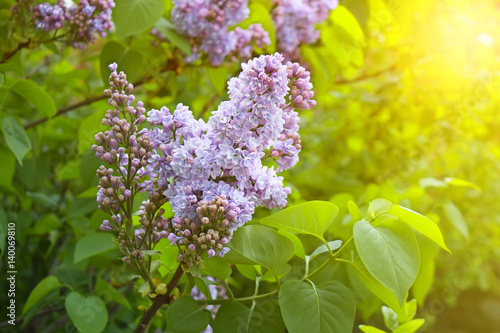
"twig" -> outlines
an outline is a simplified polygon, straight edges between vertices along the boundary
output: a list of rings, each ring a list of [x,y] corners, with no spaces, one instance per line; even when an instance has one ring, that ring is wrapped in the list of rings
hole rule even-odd
[[[40,311],[33,316],[34,317],[42,316],[43,315],[64,310],[64,307],[54,307],[52,308],[47,308]],[[15,324],[18,324],[25,320],[25,318],[27,317],[24,316],[20,317],[15,320]],[[0,329],[6,327],[7,327],[11,324],[7,321],[0,323]]]
[[[170,294],[176,286],[179,280],[182,276],[184,272],[182,268],[182,264],[180,264],[167,286],[167,291],[165,295],[160,295],[155,298],[153,303],[149,309],[145,312],[140,321],[138,325],[134,331],[134,333],[143,333],[146,329],[158,310],[165,304],[169,303],[171,299]]]
[[[26,47],[30,44],[30,40],[27,40],[29,41],[23,43],[19,43],[17,47],[13,50],[9,52],[5,53],[0,61],[0,64],[6,63],[9,59],[13,57],[17,52]]]
[[[369,74],[363,75],[359,77],[352,79],[343,79],[335,81],[335,84],[348,84],[361,81],[372,78],[377,77],[386,73],[392,71],[396,69],[396,65],[392,65],[392,66],[383,70]]]

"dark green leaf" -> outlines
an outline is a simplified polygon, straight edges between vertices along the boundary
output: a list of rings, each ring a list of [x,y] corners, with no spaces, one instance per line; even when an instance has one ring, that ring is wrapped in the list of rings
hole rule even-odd
[[[54,270],[54,274],[61,283],[71,287],[76,290],[79,287],[83,285],[88,284],[89,279],[86,273],[76,267],[70,266],[64,264],[59,266]]]
[[[112,286],[105,281],[100,278],[98,278],[97,282],[95,287],[94,294],[102,299],[106,303],[116,302],[130,309],[132,309],[127,299],[117,290]]]
[[[118,247],[112,240],[113,236],[111,233],[91,233],[78,240],[75,248],[74,257],[74,262],[77,263],[92,256],[106,252]]]
[[[287,328],[290,333],[301,333],[305,332],[318,333],[323,332],[327,333],[336,332],[352,332],[356,308],[355,299],[349,290],[342,284],[336,281],[331,281],[317,286],[311,281],[291,280],[286,282],[281,286],[279,294],[279,302],[283,318]]]
[[[208,326],[209,322],[207,315],[203,312],[201,308],[194,299],[188,296],[182,296],[174,302],[167,311],[167,328],[168,332],[177,333],[197,333],[203,331]]]
[[[25,131],[23,127],[15,118],[11,117],[3,117],[2,120],[2,128],[3,132],[7,145],[17,158],[18,162],[22,165],[22,161],[27,152],[31,150],[31,142]]]
[[[26,314],[27,312],[42,300],[42,299],[53,291],[59,289],[62,285],[55,276],[52,275],[45,278],[37,284],[35,288],[31,292],[24,306],[23,310],[22,315]]]
[[[240,303],[235,301],[231,301],[224,303],[218,311],[215,320],[213,328],[214,333],[231,333],[235,332],[250,333],[264,333],[283,332],[284,328],[284,324],[281,317],[280,308],[278,301],[273,300],[262,303],[255,307],[249,308]]]
[[[164,8],[164,0],[121,0],[116,2],[116,6],[113,10],[112,15],[113,21],[116,27],[116,32],[118,37],[124,37],[139,33],[153,26],[158,19],[162,16]]]
[[[11,89],[13,91],[20,95],[35,106],[38,110],[46,116],[49,117],[53,116],[57,111],[54,102],[49,94],[41,87],[31,80],[23,79],[15,82]]]
[[[142,54],[136,51],[126,48],[116,41],[109,41],[103,48],[100,55],[100,70],[103,81],[107,86],[108,78],[111,72],[107,66],[115,62],[118,64],[117,72],[123,71],[127,76],[128,81],[133,83],[139,80],[143,75],[143,58]],[[100,127],[100,120],[95,122],[95,117],[99,116],[101,118],[105,115],[101,112],[97,112],[97,115],[90,116],[86,119],[93,119],[94,121],[91,128]],[[91,140],[93,143],[93,135]]]
[[[66,297],[65,304],[66,310],[70,318],[81,333],[99,333],[103,331],[108,321],[108,314],[106,306],[100,298],[96,296],[90,296],[86,298],[76,292],[72,292]]]

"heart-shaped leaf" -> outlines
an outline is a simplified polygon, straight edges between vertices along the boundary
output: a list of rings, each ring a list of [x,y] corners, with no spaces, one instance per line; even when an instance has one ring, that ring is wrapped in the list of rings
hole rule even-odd
[[[76,292],[72,292],[66,297],[65,306],[67,313],[75,325],[81,333],[99,333],[103,331],[106,326],[108,319],[108,313],[105,305],[99,297],[95,296],[90,296],[86,298]]]

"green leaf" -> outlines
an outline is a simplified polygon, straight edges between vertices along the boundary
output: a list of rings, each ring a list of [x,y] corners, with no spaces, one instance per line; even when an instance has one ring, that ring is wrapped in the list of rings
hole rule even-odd
[[[156,22],[155,26],[171,43],[182,51],[187,55],[191,55],[192,49],[191,45],[188,40],[188,39],[181,35],[176,31],[175,26],[171,22],[166,19],[162,17]]]
[[[194,299],[188,296],[182,296],[174,302],[167,311],[167,331],[174,333],[197,333],[203,331],[208,326],[209,322],[207,315],[203,312],[201,308]]]
[[[248,225],[238,228],[234,233],[232,239],[228,245],[232,249],[226,256],[230,258],[231,254],[235,254],[247,259],[243,260],[238,259],[233,263],[246,264],[259,264],[273,270],[279,265],[291,259],[294,254],[294,246],[291,240],[272,229],[257,225]]]
[[[226,263],[221,260],[223,258],[217,257],[209,258],[205,258],[206,254],[203,257],[206,266],[202,270],[202,272],[209,276],[213,276],[221,281],[225,281],[229,277],[231,273],[231,269]]]
[[[3,84],[4,80],[4,76],[1,72],[0,74],[0,88]]]
[[[362,215],[358,207],[354,201],[350,200],[349,200],[347,204],[348,210],[350,214],[353,218],[353,220],[357,222],[358,221],[363,220]]]
[[[322,253],[328,252],[329,250],[325,244],[324,244],[320,246],[313,251],[310,256],[311,258],[318,255]],[[342,241],[340,240],[336,240],[328,242],[328,246],[329,246],[331,251],[333,251],[333,252],[341,247],[342,243]]]
[[[375,227],[366,221],[357,222],[354,226],[354,240],[357,251],[361,259],[368,270],[380,283],[393,292],[397,297],[401,306],[404,302],[407,292],[414,282],[418,273],[420,265],[420,254],[418,244],[412,230],[405,224],[397,220],[389,220]]]
[[[57,111],[54,102],[49,94],[41,87],[31,80],[26,79],[22,79],[15,82],[10,89],[20,95],[32,104],[42,113],[46,116],[49,117],[53,116]]]
[[[98,278],[97,282],[95,287],[94,294],[102,299],[106,303],[116,302],[130,309],[132,309],[127,299],[117,290],[112,286],[105,281],[100,278]]]
[[[214,67],[206,67],[207,75],[210,81],[214,87],[217,92],[217,93],[221,94],[225,91],[227,80],[227,75],[228,71],[226,67],[212,68]]]
[[[291,240],[294,244],[295,248],[295,250],[294,254],[299,257],[304,259],[305,257],[305,251],[302,243],[299,238],[295,235],[285,230],[278,230],[278,233],[285,236]]]
[[[395,330],[394,329],[393,333],[413,333],[415,332],[424,324],[425,320],[423,319],[415,319],[411,321],[400,326]]]
[[[468,187],[473,188],[479,191],[481,191],[481,188],[477,185],[468,181],[456,178],[447,177],[443,180],[450,185],[464,187]]]
[[[283,318],[287,328],[290,333],[294,333],[313,332],[317,333],[322,332],[328,333],[335,332],[352,332],[356,308],[355,299],[349,290],[342,284],[336,281],[331,281],[317,286],[311,281],[291,280],[286,282],[281,286],[279,294],[279,302]]]
[[[248,7],[250,11],[249,17],[244,21],[239,24],[240,27],[245,28],[252,24],[261,24],[264,30],[268,32],[271,41],[270,45],[265,48],[268,53],[274,53],[276,49],[276,29],[270,13],[268,9],[262,4],[254,2],[251,2]]]
[[[417,309],[417,301],[416,299],[412,299],[411,301],[405,303],[405,304],[401,309],[401,310],[398,314],[398,319],[399,323],[404,323],[408,322],[413,319],[416,313]]]
[[[435,272],[435,258],[439,250],[436,244],[427,238],[418,233],[417,238],[420,245],[421,259],[421,266],[416,280],[413,286],[411,291],[413,296],[417,301],[420,306],[424,306],[426,297],[433,284],[434,280]]]
[[[359,328],[362,332],[367,333],[386,333],[386,332],[377,328],[372,326],[360,325],[359,324]]]
[[[230,301],[222,305],[218,311],[214,321],[213,330],[214,333],[231,333],[235,332],[248,333],[262,333],[283,332],[285,327],[281,316],[279,303],[275,300],[271,300],[260,304],[255,307],[249,308],[238,302],[234,301]]]
[[[0,173],[3,177],[0,177],[0,191],[5,192],[17,194],[16,189],[12,185],[12,181],[14,174],[15,169],[16,159],[15,155],[8,149],[2,145],[0,145],[0,155],[2,159],[2,163],[0,163]]]
[[[389,212],[391,214],[399,218],[410,225],[413,228],[427,237],[433,241],[446,251],[450,252],[444,242],[443,237],[439,228],[433,221],[426,217],[420,214],[402,206],[394,205]]]
[[[448,201],[443,205],[444,213],[445,215],[448,219],[453,225],[465,238],[469,238],[469,231],[468,226],[462,214],[458,208],[450,201]]]
[[[2,128],[3,132],[7,145],[16,157],[20,165],[22,165],[22,161],[27,152],[31,150],[31,142],[22,125],[15,118],[11,117],[2,117]]]
[[[61,283],[68,286],[73,288],[75,291],[79,287],[83,285],[88,284],[89,278],[87,274],[81,270],[75,267],[66,265],[67,264],[63,264],[54,269],[54,274]]]
[[[78,240],[78,241],[75,247],[74,256],[74,263],[77,263],[92,256],[100,254],[117,248],[116,244],[112,241],[113,235],[109,233],[90,233],[82,238]]]
[[[335,218],[338,212],[338,208],[333,203],[322,201],[309,201],[280,211],[268,217],[261,219],[260,222],[262,224],[297,233],[314,235],[324,241],[323,235]]]
[[[35,288],[31,291],[25,304],[23,310],[22,315],[26,314],[26,313],[36,305],[45,297],[52,292],[58,289],[63,286],[58,280],[55,276],[51,275],[51,276],[46,277],[37,284]]]
[[[124,37],[139,33],[153,26],[158,19],[162,16],[164,8],[164,0],[121,0],[116,2],[116,7],[113,9],[112,16],[113,21],[116,27],[116,32],[118,37]]]
[[[108,83],[108,78],[111,72],[108,67],[111,63],[116,62],[118,66],[117,70],[118,72],[123,71],[127,76],[128,81],[133,83],[140,80],[143,75],[143,58],[142,54],[138,52],[125,47],[116,41],[109,41],[103,48],[100,55],[100,68],[101,76],[106,86]],[[101,112],[97,112],[101,118],[104,116]]]
[[[398,319],[398,314],[391,309],[391,308],[384,306],[382,306],[381,310],[383,315],[384,323],[388,329],[392,331],[396,329],[397,328],[399,324]]]
[[[387,305],[395,311],[399,311],[400,307],[399,302],[395,294],[387,288],[382,285],[378,280],[373,277],[367,269],[359,258],[353,262],[349,262],[355,270],[355,272],[358,277],[368,289]]]
[[[385,199],[381,198],[378,198],[373,201],[370,202],[370,206],[372,207],[374,213],[374,217],[376,218],[382,214],[389,212],[393,205],[391,202]]]
[[[3,207],[1,205],[0,207],[0,259],[4,257],[3,256],[5,250],[7,237],[8,227],[8,219]]]
[[[108,321],[108,314],[106,306],[101,299],[96,296],[90,296],[86,298],[76,292],[72,292],[66,297],[65,304],[66,310],[70,318],[81,333],[99,333],[103,331]]]

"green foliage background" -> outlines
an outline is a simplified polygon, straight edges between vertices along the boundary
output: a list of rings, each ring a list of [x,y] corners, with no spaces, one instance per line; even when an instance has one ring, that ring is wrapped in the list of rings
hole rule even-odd
[[[500,330],[500,134],[499,100],[500,76],[500,8],[497,1],[452,1],[344,0],[320,27],[321,37],[317,44],[301,46],[302,55],[311,72],[318,106],[300,114],[302,149],[299,165],[284,174],[287,185],[292,187],[291,206],[312,200],[330,201],[341,209],[328,233],[331,239],[346,240],[352,235],[354,221],[347,203],[353,200],[364,214],[370,201],[381,197],[419,212],[439,224],[451,255],[431,244],[420,252],[421,264],[419,276],[410,293],[418,302],[418,316],[427,320],[420,332],[494,332]],[[97,209],[95,171],[101,164],[90,149],[94,134],[104,129],[99,122],[108,106],[101,92],[107,82],[107,64],[115,60],[137,87],[136,95],[148,109],[184,103],[205,119],[226,96],[225,81],[239,72],[239,64],[227,64],[215,69],[202,61],[192,64],[182,63],[182,52],[189,52],[189,45],[167,25],[172,3],[158,0],[119,2],[113,16],[117,32],[81,51],[54,42],[37,44],[37,35],[18,35],[9,19],[12,1],[0,0],[0,50],[4,56],[28,37],[31,44],[0,65],[0,96],[3,137],[0,143],[0,251],[2,255],[2,272],[6,270],[5,236],[8,222],[16,221],[17,316],[25,318],[17,329],[46,331],[75,329],[64,310],[64,302],[88,303],[101,296],[108,308],[109,322],[105,332],[132,330],[140,314],[136,305],[147,305],[129,281],[132,273],[116,258],[120,255],[109,234],[97,232],[105,214]],[[356,323],[383,327],[382,302],[365,288],[350,285],[357,293]],[[252,0],[250,17],[242,26],[261,21],[273,37],[268,1]],[[234,268],[229,283],[242,296],[250,294],[254,288],[244,269]],[[154,23],[172,42],[154,48],[148,32]],[[323,273],[342,282],[349,279],[350,269],[342,268]],[[307,236],[300,236],[308,254],[321,244]],[[132,10],[144,11],[148,21],[128,19]],[[27,304],[28,296],[42,280],[39,295]],[[166,248],[161,260],[176,267]],[[257,210],[255,221],[269,215],[268,210]],[[35,316],[46,307],[54,310],[47,315]],[[2,278],[0,290],[7,290],[7,282]],[[76,291],[87,290],[85,301]],[[274,52],[276,43],[261,52]]]

